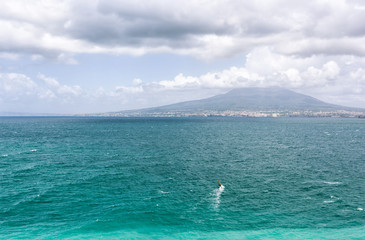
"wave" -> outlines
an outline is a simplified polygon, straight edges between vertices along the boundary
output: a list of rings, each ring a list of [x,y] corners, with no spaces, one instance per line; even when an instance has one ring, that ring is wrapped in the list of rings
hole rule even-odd
[[[8,213],[14,211],[14,209],[19,208],[23,208],[21,205],[35,202],[45,194],[48,192],[48,189],[35,193],[29,194],[23,192],[12,195],[7,196],[13,198],[17,198],[17,200],[10,203],[10,205],[6,208],[2,209],[1,212],[3,214]]]
[[[341,198],[336,197],[332,195],[329,197],[333,200],[326,200],[322,202],[324,203],[333,203],[340,199]]]
[[[164,192],[166,191],[159,190],[158,192],[162,194],[168,194],[170,192]]]
[[[30,164],[26,164],[18,168],[13,170],[14,173],[29,171],[34,169],[40,165],[36,163],[28,163]]]
[[[331,185],[339,185],[343,183],[339,182],[333,182],[325,181],[322,183],[325,183]]]

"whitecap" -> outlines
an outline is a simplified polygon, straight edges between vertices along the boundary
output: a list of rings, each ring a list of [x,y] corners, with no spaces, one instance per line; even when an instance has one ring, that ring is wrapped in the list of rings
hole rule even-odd
[[[323,203],[333,203],[335,201],[332,200],[328,200],[330,201],[323,201]]]
[[[338,185],[343,183],[340,182],[332,182],[324,181],[324,183],[331,185]]]
[[[33,152],[36,152],[38,150],[36,149],[33,149],[29,151]]]
[[[3,157],[8,157],[8,154],[2,154],[4,155],[0,155]]]
[[[170,192],[165,192],[161,190],[157,191],[162,194],[168,194]]]
[[[358,211],[363,211],[363,208],[357,208]]]

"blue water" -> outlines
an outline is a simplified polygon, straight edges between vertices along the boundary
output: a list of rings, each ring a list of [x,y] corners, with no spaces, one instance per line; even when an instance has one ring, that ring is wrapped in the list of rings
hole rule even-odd
[[[0,118],[0,239],[7,239],[337,239],[365,239],[365,120],[357,119],[271,118],[173,118],[167,119],[137,118]],[[225,186],[219,189],[217,178]]]

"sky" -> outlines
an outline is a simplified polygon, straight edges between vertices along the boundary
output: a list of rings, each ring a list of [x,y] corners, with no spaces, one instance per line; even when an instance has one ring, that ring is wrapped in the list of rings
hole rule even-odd
[[[132,0],[2,0],[0,4],[0,112],[47,113],[54,114],[95,113],[144,108],[209,97],[242,87],[282,87],[315,97],[326,102],[353,107],[365,107],[365,1],[345,0],[194,0]]]

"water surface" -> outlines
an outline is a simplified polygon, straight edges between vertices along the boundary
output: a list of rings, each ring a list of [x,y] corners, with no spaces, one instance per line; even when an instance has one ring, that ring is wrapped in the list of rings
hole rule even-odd
[[[22,118],[0,118],[0,237],[4,239],[87,239],[91,238],[176,239],[276,239],[365,239],[365,121],[360,119],[243,118]],[[217,177],[222,183],[225,189],[218,189]]]

